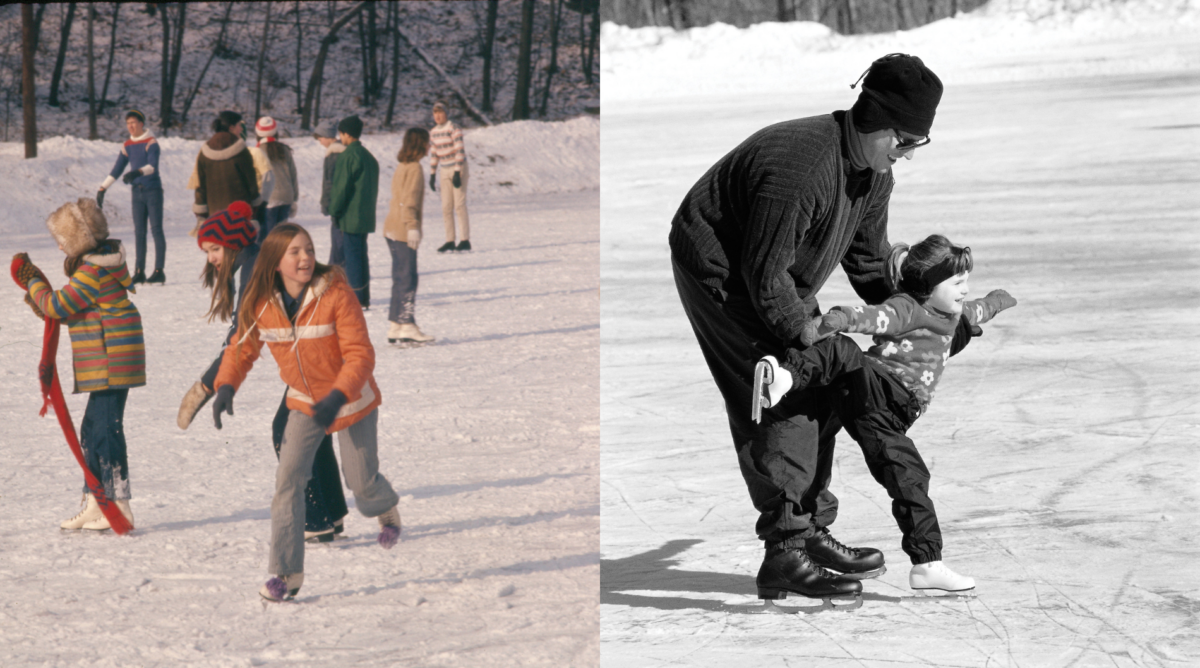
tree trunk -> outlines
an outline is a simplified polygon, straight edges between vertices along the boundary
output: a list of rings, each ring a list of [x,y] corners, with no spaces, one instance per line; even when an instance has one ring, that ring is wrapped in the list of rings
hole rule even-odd
[[[590,34],[588,42],[585,78],[587,84],[592,85],[595,79],[593,70],[595,69],[598,46],[600,27],[600,6],[598,1],[594,7],[591,17],[590,26]]]
[[[534,16],[534,0],[522,0],[522,16],[517,71],[517,78],[514,105],[512,115],[513,120],[521,120],[528,119],[530,114],[529,97],[529,88],[531,76],[531,57],[532,35]]]
[[[547,113],[548,104],[553,76],[558,70],[557,61],[558,38],[561,19],[563,0],[551,0],[551,45],[550,62],[547,72],[547,76],[538,115],[544,118]]]
[[[224,16],[222,20],[221,29],[212,51],[204,66],[199,74],[195,84],[185,100],[183,108],[180,115],[180,125],[186,124],[189,111],[205,77],[210,65],[215,57],[223,48],[223,41],[226,34],[230,16],[234,3],[232,2],[227,2]]]
[[[165,132],[167,125],[168,109],[170,102],[168,87],[170,76],[170,58],[171,32],[170,21],[167,3],[158,3],[157,9],[162,23],[162,46],[160,88],[160,132]]]
[[[486,30],[482,54],[483,62],[482,97],[481,111],[489,112],[493,111],[492,88],[492,71],[494,47],[499,0],[487,0]]]
[[[303,104],[303,93],[301,75],[301,61],[303,42],[303,30],[301,20],[300,1],[296,0],[295,5],[297,40],[297,47],[295,63],[297,104],[295,110],[298,114]]]
[[[394,110],[397,97],[400,61],[399,56],[400,52],[399,15],[399,6],[393,2],[388,5],[391,18],[389,32],[392,38],[392,72],[390,98],[385,123],[388,128],[392,126]]]
[[[103,114],[107,107],[107,93],[110,82],[115,53],[116,38],[120,3],[113,3],[113,11],[108,61],[104,83],[100,99],[100,112]]]
[[[269,2],[266,5],[266,12],[264,22],[257,68],[257,73],[254,120],[257,121],[261,116],[262,82],[263,72],[268,41],[272,6],[275,3]]]
[[[377,27],[376,4],[375,0],[370,0],[365,12],[367,19],[368,60],[370,68],[369,77],[371,85],[371,99],[377,99],[382,89],[378,64],[378,50]]]
[[[181,2],[177,4],[177,12],[175,38],[171,63],[171,69],[168,90],[168,113],[173,116],[173,99],[177,86],[179,69],[182,56],[184,36],[186,27],[186,11],[189,3]]]
[[[94,64],[94,42],[93,38],[95,11],[95,5],[90,3],[87,6],[87,84],[88,106],[89,139],[94,140],[98,138],[96,110]]]
[[[362,68],[362,86],[363,90],[361,98],[361,106],[370,106],[370,92],[371,88],[370,75],[370,67],[368,63],[368,49],[363,16],[364,12],[360,12],[357,21],[360,45],[360,57]]]
[[[32,5],[25,4],[21,5],[22,17],[22,96],[23,100],[25,159],[37,158],[36,96],[34,71],[35,39],[35,30]]]
[[[40,36],[40,31],[44,14],[49,3],[38,3],[38,7],[33,20],[33,50],[35,55],[39,44]]]
[[[323,70],[328,51],[339,30],[354,17],[359,15],[367,3],[363,0],[351,8],[340,18],[332,24],[329,31],[321,41],[321,45],[316,58],[308,86],[301,122],[301,129],[307,131],[312,129],[310,124],[313,97],[323,78]]]
[[[54,70],[53,71],[48,102],[50,106],[59,106],[58,93],[61,80],[66,51],[69,43],[69,37],[76,6],[76,2],[69,2],[67,12],[60,33],[60,42]]]

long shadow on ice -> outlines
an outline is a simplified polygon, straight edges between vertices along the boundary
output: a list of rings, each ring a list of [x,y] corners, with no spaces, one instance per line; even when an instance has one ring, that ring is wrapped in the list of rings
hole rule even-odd
[[[235,523],[250,520],[270,520],[270,507],[257,509],[247,509],[222,517],[212,517],[203,519],[162,523],[143,527],[139,526],[137,530],[140,534],[151,533],[186,530],[208,525],[228,523]]]
[[[671,540],[657,549],[621,559],[601,560],[601,604],[668,610],[694,609],[703,611],[751,614],[770,612],[756,597],[757,590],[754,576],[700,571],[687,571],[671,568],[679,563],[674,557],[703,541],[696,539]],[[778,606],[786,611],[805,613],[831,612],[837,609],[823,605],[821,601],[793,595]],[[865,592],[861,595],[864,601],[883,601],[896,603],[912,599]],[[722,595],[745,598],[747,603],[730,603],[714,598],[700,598],[707,595]],[[632,591],[680,592],[681,596],[623,593]]]

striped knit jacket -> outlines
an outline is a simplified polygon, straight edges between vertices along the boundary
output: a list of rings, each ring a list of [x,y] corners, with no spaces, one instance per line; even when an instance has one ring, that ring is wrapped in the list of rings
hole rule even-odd
[[[133,171],[141,172],[132,185],[150,189],[162,189],[161,177],[158,172],[158,166],[161,148],[148,129],[142,135],[126,140],[114,166],[109,175],[101,185],[101,189],[106,189],[116,181],[124,172],[127,166]]]
[[[848,154],[853,131],[843,110],[831,114],[787,121],[759,130],[711,167],[690,190],[675,215],[669,237],[673,260],[725,300],[732,295],[748,301],[763,322],[785,346],[797,338],[817,308],[816,294],[840,263],[857,294],[868,304],[880,304],[892,294],[883,271],[890,245],[887,238],[888,205],[894,181],[890,172],[854,171]]]
[[[923,414],[932,401],[936,386],[951,354],[951,345],[961,317],[940,312],[919,303],[909,295],[901,293],[890,298],[878,306],[832,307],[848,315],[851,324],[843,331],[873,335],[873,344],[864,354],[876,367],[892,375],[917,398]],[[990,321],[1000,310],[999,298],[989,297],[964,302],[962,316],[974,327]]]
[[[461,164],[465,162],[465,149],[462,130],[447,119],[446,123],[434,127],[430,134],[431,150],[430,164],[431,172],[436,171],[439,164],[443,164],[444,168],[453,171],[459,170]]]
[[[124,247],[117,240],[106,240],[92,253],[84,256],[84,262],[72,275],[68,285],[57,291],[41,279],[34,279],[29,285],[29,293],[44,315],[67,322],[72,343],[75,393],[138,387],[146,384],[144,339],[140,313],[128,297],[131,280],[125,261]]]

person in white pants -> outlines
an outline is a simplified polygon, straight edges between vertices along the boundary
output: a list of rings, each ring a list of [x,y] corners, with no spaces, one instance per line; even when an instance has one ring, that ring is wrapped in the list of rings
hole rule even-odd
[[[449,120],[444,102],[436,102],[431,111],[436,125],[431,131],[430,164],[431,169],[430,186],[435,191],[440,189],[443,217],[447,241],[436,250],[440,253],[452,251],[462,252],[471,250],[468,213],[466,206],[466,193],[468,181],[468,171],[462,130]],[[455,241],[455,230],[456,216],[458,226],[457,245]]]

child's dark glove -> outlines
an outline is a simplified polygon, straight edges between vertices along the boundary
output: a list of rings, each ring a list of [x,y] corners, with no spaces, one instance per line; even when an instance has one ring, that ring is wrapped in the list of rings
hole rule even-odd
[[[998,312],[1014,307],[1018,304],[1017,300],[1009,295],[1005,290],[1001,289],[990,291],[984,299],[991,302],[995,307]]]
[[[98,190],[96,197],[97,206],[102,209],[105,195],[106,191],[104,190]]]
[[[457,170],[452,177],[452,183],[455,188],[461,188],[461,179],[460,174]]]
[[[430,176],[430,182],[429,180],[431,190],[435,191],[437,190],[436,185],[436,173],[431,173]]]
[[[30,282],[36,278],[46,282],[44,274],[31,261],[27,253],[22,252],[14,255],[10,269],[13,278],[17,285],[28,292]]]
[[[815,343],[830,337],[846,329],[850,324],[848,315],[842,311],[834,309],[818,318],[811,319],[805,326],[800,335],[801,342],[806,346],[810,346]]]
[[[221,414],[223,411],[233,417],[233,406],[232,401],[235,391],[232,385],[227,384],[221,386],[217,391],[213,403],[213,413],[215,426],[218,430],[222,429]]]
[[[313,406],[313,420],[323,429],[327,429],[335,421],[338,411],[344,406],[347,401],[346,397],[340,390],[334,389],[332,392]]]
[[[121,178],[125,184],[131,184],[142,174],[138,171],[134,170],[127,173]]]

